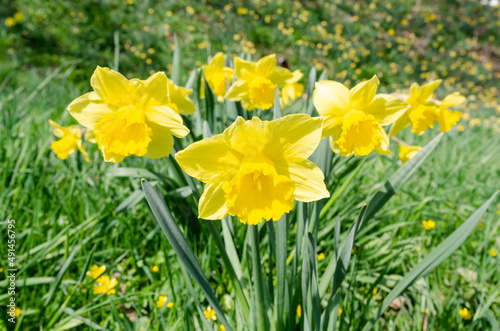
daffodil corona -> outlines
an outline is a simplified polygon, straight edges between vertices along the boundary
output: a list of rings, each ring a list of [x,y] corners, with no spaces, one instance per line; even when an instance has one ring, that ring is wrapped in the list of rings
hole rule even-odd
[[[319,114],[324,118],[323,137],[330,137],[330,145],[333,151],[343,156],[356,155],[367,155],[373,151],[382,154],[389,154],[389,138],[382,127],[395,122],[404,112],[409,107],[406,103],[397,97],[386,94],[375,94],[379,83],[376,75],[372,79],[358,84],[350,90],[339,82],[326,80],[318,82],[313,93],[313,102]]]
[[[183,124],[182,119],[178,113],[184,111],[190,112],[190,108],[184,109],[185,103],[175,104],[178,109],[172,109],[175,99],[169,97],[171,83],[163,72],[156,73],[146,80],[133,79],[129,80],[119,73],[110,69],[98,67],[91,78],[91,84],[94,90],[74,100],[68,107],[68,111],[79,123],[88,128],[94,130],[95,139],[107,162],[121,162],[125,157],[133,154],[153,158],[160,158],[169,155],[173,146],[173,134],[177,137],[185,137],[189,131]],[[183,95],[181,99],[185,99]]]
[[[228,214],[239,217],[241,223],[258,224],[263,220],[279,220],[284,213],[288,213],[293,208],[294,200],[309,202],[330,196],[323,181],[324,177],[319,167],[307,159],[317,147],[321,138],[322,119],[303,114],[294,114],[272,121],[262,121],[256,117],[247,121],[240,117],[221,134],[195,143],[175,155],[179,164],[186,173],[206,183],[204,191],[199,203],[199,218],[212,220],[221,219]]]

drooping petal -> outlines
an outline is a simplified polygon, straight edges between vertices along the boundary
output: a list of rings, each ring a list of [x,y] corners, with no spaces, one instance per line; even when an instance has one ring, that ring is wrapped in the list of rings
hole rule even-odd
[[[187,115],[194,113],[196,109],[194,103],[189,97],[193,90],[173,84],[173,81],[169,86],[169,91],[168,98],[171,103],[175,104],[180,114]]]
[[[394,96],[386,94],[377,94],[372,103],[368,107],[364,109],[364,112],[373,115],[378,122],[383,126],[385,126],[393,123],[401,116],[402,116],[409,107],[409,105],[404,101]]]
[[[150,121],[169,129],[173,135],[180,138],[184,137],[189,133],[189,129],[183,125],[182,117],[169,107],[165,106],[155,106],[157,107],[152,107],[146,110],[146,118]]]
[[[226,176],[231,176],[239,167],[241,155],[236,151],[229,147],[224,138],[223,133],[194,143],[190,145],[185,149],[177,153],[175,157],[182,169],[189,175],[203,182],[208,183],[217,177],[222,178]]]
[[[225,193],[222,188],[223,182],[222,180],[216,180],[215,177],[213,181],[205,185],[204,191],[200,199],[198,208],[199,218],[210,220],[218,220],[224,218],[227,214],[227,205],[225,197]]]
[[[402,163],[403,164],[416,155],[422,148],[423,147],[418,146],[407,146],[399,145],[399,157]]]
[[[83,157],[86,162],[89,162],[89,156],[87,152],[82,143],[81,139],[77,140],[77,145],[78,149],[81,153]]]
[[[173,137],[171,132],[169,128],[164,127],[152,122],[147,125],[151,128],[152,132],[151,140],[147,148],[147,152],[144,156],[149,158],[156,159],[165,157],[169,156],[172,151],[174,143]]]
[[[124,106],[130,104],[131,100],[130,89],[130,82],[120,73],[110,69],[101,67],[98,66],[91,77],[91,85],[100,98],[109,103],[119,106]]]
[[[281,88],[288,81],[293,78],[293,74],[287,69],[279,66],[275,68],[275,70],[266,77],[274,84]]]
[[[316,83],[313,93],[313,102],[315,107],[319,114],[323,116],[342,117],[350,110],[349,89],[339,82],[325,80]]]
[[[287,176],[296,183],[294,194],[295,200],[300,201],[307,202],[319,200],[330,196],[328,191],[324,182],[324,176],[320,168],[312,162],[306,159],[297,159],[296,162],[280,162],[276,163],[277,172],[281,175]]]
[[[375,74],[372,78],[366,81],[359,83],[350,90],[350,99],[352,108],[358,110],[363,110],[369,106],[372,102],[376,94],[377,88],[380,83],[378,78]]]
[[[72,116],[82,125],[90,129],[93,129],[96,122],[100,120],[105,115],[113,112],[113,109],[106,103],[98,98],[96,92],[91,92],[83,95],[71,102],[67,109]]]
[[[53,127],[53,132],[55,136],[59,138],[63,138],[65,134],[65,132],[64,134],[66,128],[63,127],[54,121],[49,119],[49,125]]]

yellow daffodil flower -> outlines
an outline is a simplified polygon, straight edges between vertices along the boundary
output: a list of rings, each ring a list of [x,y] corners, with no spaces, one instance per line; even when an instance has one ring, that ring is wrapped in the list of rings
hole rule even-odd
[[[206,316],[207,321],[211,321],[209,320],[211,319],[215,321],[217,320],[216,314],[214,310],[209,306],[207,306],[207,308],[204,312],[205,318]]]
[[[435,228],[435,222],[429,219],[428,221],[424,220],[423,222],[422,220],[422,227],[427,230],[431,230],[431,229]]]
[[[227,82],[232,83],[233,73],[233,69],[228,67],[224,67],[224,53],[219,52],[212,58],[209,64],[202,67],[207,84],[211,87],[219,102],[223,102],[227,87]],[[204,89],[204,84],[201,84],[201,89],[200,93],[203,98],[205,96]]]
[[[93,289],[93,293],[96,294],[106,293],[108,295],[116,293],[114,288],[118,283],[117,279],[113,278],[110,280],[109,276],[105,275],[107,276],[102,276],[97,279]]]
[[[284,85],[287,80],[293,77],[292,73],[288,70],[284,68],[276,66],[276,55],[273,54],[262,58],[256,62],[249,62],[237,57],[235,59],[235,69],[237,80],[231,86],[227,92],[225,97],[230,100],[235,101],[241,101],[243,107],[249,111],[257,108],[264,109],[269,109],[274,103],[276,85],[280,88]]]
[[[418,146],[407,146],[399,145],[399,157],[402,163],[403,164],[416,155],[422,148],[423,147]]]
[[[91,271],[87,271],[86,275],[95,279],[99,278],[100,275],[106,271],[106,267],[105,265],[99,266],[95,264],[91,267]]]
[[[343,156],[356,155],[367,155],[373,151],[382,154],[390,154],[389,147],[389,138],[382,127],[395,122],[404,112],[409,107],[402,99],[386,94],[375,94],[380,81],[375,75],[369,80],[358,84],[350,90],[339,82],[326,80],[318,82],[313,93],[313,102],[319,114],[324,118],[323,137],[330,137],[330,145],[333,151]]]
[[[49,119],[49,123],[53,128],[53,132],[56,137],[61,138],[60,140],[54,141],[51,143],[51,147],[57,157],[63,160],[67,159],[68,155],[75,153],[77,149],[81,152],[83,157],[86,162],[89,162],[89,158],[88,154],[86,150],[82,144],[82,130],[76,125],[64,127]]]
[[[183,170],[189,175],[198,179],[206,184],[199,203],[199,218],[214,220],[221,219],[228,214],[239,217],[241,222],[255,225],[265,220],[279,220],[282,215],[289,212],[293,207],[295,200],[307,202],[318,200],[330,196],[323,181],[324,176],[319,167],[307,159],[317,147],[321,138],[322,119],[303,114],[294,114],[272,121],[262,121],[256,117],[247,121],[240,117],[221,134],[196,142],[176,154],[176,159]]]
[[[82,125],[94,131],[95,139],[107,162],[121,162],[125,157],[133,154],[150,158],[160,158],[169,155],[173,147],[173,134],[177,137],[184,137],[190,132],[183,124],[179,111],[190,111],[183,108],[185,104],[177,104],[177,111],[172,109],[171,105],[175,102],[173,98],[169,98],[171,84],[163,72],[156,73],[146,80],[133,79],[129,80],[119,73],[110,69],[98,67],[91,78],[91,84],[94,90],[75,99],[68,107],[70,114]]]
[[[196,109],[194,103],[189,97],[193,90],[181,86],[175,85],[173,81],[167,78],[168,84],[168,97],[169,99],[168,106],[172,109],[177,113],[183,115],[189,115],[194,113]]]
[[[489,247],[488,253],[490,256],[495,257],[497,256],[497,253],[493,247],[491,247],[490,249]]]
[[[466,308],[462,308],[461,310],[460,308],[459,314],[464,320],[468,320],[472,319],[473,316],[471,311]]]
[[[282,89],[281,94],[280,103],[282,108],[286,107],[286,106],[291,104],[294,100],[302,96],[304,89],[304,85],[297,82],[303,77],[303,73],[300,70],[296,70],[292,73],[293,77],[288,79]]]

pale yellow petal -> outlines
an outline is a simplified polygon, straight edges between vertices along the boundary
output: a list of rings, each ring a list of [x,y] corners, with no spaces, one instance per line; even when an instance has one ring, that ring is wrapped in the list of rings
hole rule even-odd
[[[240,101],[248,95],[248,84],[243,80],[238,79],[231,85],[226,94],[225,97],[226,98],[233,101]]]
[[[368,107],[364,109],[364,112],[373,115],[377,121],[379,121],[382,126],[385,126],[393,123],[405,113],[409,106],[406,102],[394,96],[386,94],[377,94],[373,101]]]
[[[405,113],[395,121],[390,130],[389,135],[391,137],[396,135],[403,129],[411,125],[411,122],[407,114]]]
[[[194,113],[196,109],[194,103],[189,97],[193,90],[173,84],[169,84],[169,96],[170,102],[174,103],[177,107],[181,115],[188,115]]]
[[[273,72],[266,77],[274,84],[281,88],[286,82],[292,78],[293,78],[293,74],[287,69],[282,67],[276,67],[274,72]]]
[[[53,127],[53,132],[55,136],[59,138],[63,138],[65,134],[64,135],[65,128],[60,125],[54,121],[49,119],[49,125]]]
[[[100,98],[111,104],[122,106],[129,104],[131,101],[130,89],[131,83],[120,73],[110,69],[101,67],[98,66],[91,77],[91,85]]]
[[[379,128],[378,131],[378,135],[382,138],[380,144],[381,145],[375,146],[374,150],[375,152],[380,154],[385,155],[391,154],[389,148],[390,140],[387,134],[383,128]]]
[[[360,83],[353,87],[350,91],[350,95],[351,107],[357,110],[363,110],[369,106],[372,102],[375,96],[377,88],[380,83],[378,78],[375,74],[371,79]]]
[[[144,87],[146,93],[150,98],[149,106],[165,104],[168,100],[169,92],[169,81],[167,77],[164,72],[158,72],[150,76],[144,83]]]
[[[343,118],[344,117],[339,117],[328,116],[324,117],[323,127],[322,138],[335,135],[340,133],[338,132],[342,130]]]
[[[334,81],[325,80],[316,83],[313,93],[313,102],[316,109],[320,115],[325,116],[342,117],[350,110],[349,89],[342,84]]]
[[[424,103],[433,95],[434,91],[438,88],[442,81],[441,79],[437,79],[439,80],[432,81],[420,87],[418,100],[422,103]]]
[[[216,53],[211,60],[209,65],[217,68],[222,69],[224,66],[224,54],[221,52]]]
[[[205,185],[204,191],[200,199],[198,208],[199,218],[203,219],[212,220],[218,220],[224,218],[227,214],[227,205],[225,197],[225,193],[222,188],[223,181],[215,178],[213,179],[215,180]]]
[[[441,106],[444,107],[451,107],[456,106],[465,102],[466,100],[467,99],[458,92],[454,92],[454,93],[447,95],[443,100]]]
[[[254,74],[256,68],[256,64],[255,63],[244,60],[238,57],[236,57],[234,63],[235,70],[237,78],[247,80],[245,79],[251,78]]]
[[[261,76],[266,77],[268,76],[275,71],[276,65],[276,54],[272,54],[267,56],[266,56],[258,60],[256,64],[256,73]]]
[[[183,125],[182,117],[169,107],[163,106],[159,106],[155,107],[152,107],[146,111],[146,116],[149,121],[157,124],[169,129],[173,135],[180,138],[184,137],[189,133],[189,129]]]
[[[154,123],[150,123],[148,124],[152,131],[151,141],[147,148],[147,152],[144,156],[149,158],[156,159],[166,157],[171,153],[173,148],[174,142],[173,137],[171,131],[167,128]]]
[[[67,109],[72,116],[82,125],[90,129],[93,129],[96,122],[98,122],[105,115],[113,112],[109,105],[103,101],[98,99],[95,92],[90,92],[79,97],[70,103]]]

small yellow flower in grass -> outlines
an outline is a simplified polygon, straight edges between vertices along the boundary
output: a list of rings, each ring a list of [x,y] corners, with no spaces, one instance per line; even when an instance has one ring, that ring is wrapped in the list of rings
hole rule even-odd
[[[472,317],[473,316],[471,311],[466,308],[462,308],[461,310],[460,308],[459,315],[465,320],[470,320]]]
[[[20,316],[23,311],[20,309],[16,307],[14,311],[13,312],[15,317],[16,317]],[[11,317],[12,315],[11,316],[12,312],[8,309],[7,312]]]
[[[160,158],[169,155],[173,146],[173,135],[180,137],[186,136],[189,131],[183,124],[182,119],[178,113],[184,109],[185,104],[177,104],[172,94],[176,91],[171,91],[171,85],[163,72],[156,73],[146,80],[133,79],[129,80],[119,73],[110,69],[98,67],[90,79],[94,91],[83,95],[73,101],[68,107],[68,111],[80,124],[94,131],[95,139],[107,162],[121,162],[125,157],[133,154],[150,158]],[[172,109],[171,104],[177,105],[177,110]]]
[[[498,206],[497,210],[497,214],[500,215],[500,206]]]
[[[367,155],[373,151],[382,154],[389,154],[389,138],[382,127],[395,122],[404,112],[409,107],[402,99],[386,94],[375,94],[380,82],[376,75],[372,79],[358,84],[350,90],[341,83],[327,80],[318,82],[313,93],[313,102],[319,114],[324,117],[323,137],[330,137],[330,145],[335,152],[343,156],[356,155]]]
[[[383,299],[382,295],[378,292],[378,287],[375,287],[372,292],[373,298],[378,301],[382,300]]]
[[[299,304],[296,309],[296,313],[297,317],[299,317],[300,319],[301,315],[301,305]]]
[[[167,296],[160,296],[157,302],[156,303],[158,308],[162,308],[165,304],[167,302],[168,298]],[[174,305],[174,303],[173,302],[169,302],[166,307],[169,308],[173,307]]]
[[[296,70],[292,73],[293,77],[287,80],[284,85],[281,93],[280,103],[282,108],[283,108],[292,103],[296,99],[302,96],[304,89],[304,85],[297,82],[303,77],[303,74],[300,70]]]
[[[82,136],[82,132],[78,125],[73,125],[68,127],[64,127],[49,119],[49,123],[53,128],[53,132],[56,137],[61,138],[60,140],[54,141],[51,143],[51,147],[57,157],[63,160],[67,159],[68,155],[75,153],[78,149],[81,152],[83,157],[86,162],[89,162],[89,158],[88,154],[86,150],[83,146],[81,136]]]
[[[338,312],[338,317],[340,317],[341,316],[343,311],[341,307],[339,307]]]
[[[222,102],[226,93],[227,85],[227,81],[231,85],[233,74],[233,69],[228,67],[224,67],[224,53],[219,52],[212,58],[209,64],[202,67],[207,84],[211,87],[219,102]],[[200,93],[203,98],[205,96],[204,89],[204,84],[201,84],[201,89]]]
[[[114,278],[110,279],[106,274],[106,276],[102,276],[97,279],[93,289],[93,293],[96,294],[106,293],[108,295],[116,293],[114,288],[118,283],[116,278]]]
[[[330,196],[323,181],[324,176],[319,167],[307,159],[317,147],[321,138],[322,119],[303,114],[294,114],[272,121],[263,121],[256,117],[247,121],[240,117],[221,134],[196,142],[176,154],[176,160],[186,173],[206,183],[204,191],[199,203],[199,218],[215,220],[224,218],[227,214],[238,216],[241,222],[254,225],[266,220],[279,220],[284,213],[288,213],[294,207],[294,200],[308,202],[317,200]]]
[[[493,247],[491,247],[490,249],[489,247],[488,253],[490,256],[495,257],[497,256],[497,253]]]
[[[15,19],[11,17],[7,17],[5,20],[5,25],[9,27],[13,27],[16,23]]]
[[[243,108],[250,111],[257,108],[264,109],[269,109],[274,103],[276,85],[280,88],[293,76],[291,72],[284,68],[276,66],[276,55],[273,54],[262,58],[256,62],[252,62],[246,61],[238,57],[235,58],[235,71],[237,79],[231,86],[227,92],[225,97],[230,100],[235,101],[241,101]]]
[[[461,124],[457,126],[457,130],[460,132],[466,131],[465,130],[465,126]]]
[[[13,15],[13,19],[18,23],[18,22],[22,22],[24,20],[24,16],[21,12],[17,12]]]
[[[157,265],[153,265],[155,266],[150,267],[150,271],[155,273],[159,271],[159,267]]]
[[[317,258],[318,260],[322,260],[325,259],[325,254],[323,253],[319,253],[321,254],[317,254]]]
[[[428,221],[424,220],[423,222],[422,220],[422,227],[427,230],[431,230],[431,229],[435,228],[435,222],[429,219]]]
[[[95,279],[99,278],[106,270],[106,266],[105,265],[99,266],[95,264],[91,267],[91,271],[87,271],[86,275]]]
[[[216,314],[214,310],[209,306],[207,306],[207,308],[204,312],[205,318],[206,316],[207,321],[211,321],[209,320],[211,319],[215,321],[217,320]]]
[[[4,270],[4,268],[0,268],[0,272],[1,274]]]
[[[220,330],[218,331],[225,331],[225,327],[221,324],[220,324],[218,329]]]
[[[422,148],[423,147],[418,146],[407,146],[399,145],[399,157],[402,163],[403,164],[416,155]]]

